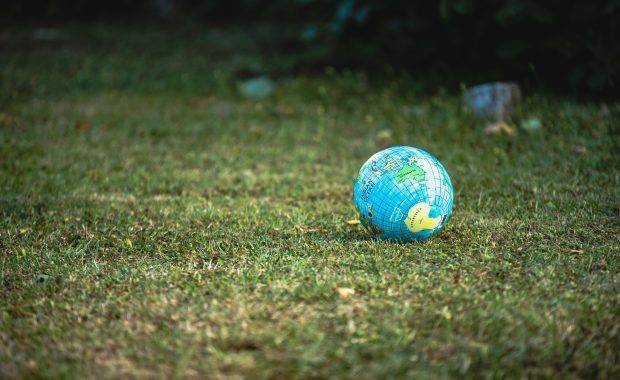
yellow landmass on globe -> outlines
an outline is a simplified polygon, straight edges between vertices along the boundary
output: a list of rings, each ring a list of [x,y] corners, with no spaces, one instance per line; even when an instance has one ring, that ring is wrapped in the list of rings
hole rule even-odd
[[[421,201],[409,209],[408,215],[405,221],[406,226],[410,231],[415,233],[420,231],[429,229],[432,230],[438,227],[441,222],[441,216],[433,218],[428,216],[432,208],[429,205]]]

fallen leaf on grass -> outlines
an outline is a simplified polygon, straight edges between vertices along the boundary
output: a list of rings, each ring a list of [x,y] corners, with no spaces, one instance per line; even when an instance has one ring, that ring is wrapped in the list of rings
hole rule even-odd
[[[91,126],[88,122],[81,120],[77,120],[74,126],[77,130],[86,131],[90,130]]]
[[[338,293],[340,298],[347,298],[355,294],[355,290],[351,288],[340,287],[336,289]]]
[[[575,254],[583,254],[585,251],[581,249],[563,249],[564,252]]]
[[[498,122],[492,123],[486,125],[485,129],[485,133],[488,135],[496,135],[506,133],[504,134],[510,135],[514,135],[515,131],[513,127],[502,121]]]
[[[264,128],[257,126],[250,126],[249,129],[248,129],[251,134],[256,135],[262,135],[265,130]]]
[[[348,220],[347,219],[346,224],[351,225],[357,225],[361,223],[360,220],[356,219],[351,219],[353,220]]]
[[[319,228],[315,228],[299,227],[299,231],[303,233],[308,233],[319,232],[320,230]]]
[[[452,319],[452,315],[448,307],[446,306],[444,306],[441,311],[440,313],[446,320],[450,320]]]
[[[578,145],[574,147],[574,152],[579,155],[585,155],[589,153],[589,150],[584,146]]]
[[[11,115],[5,113],[1,113],[0,111],[0,127],[9,126],[14,124],[15,120]]]
[[[458,284],[460,281],[461,277],[461,273],[459,272],[455,272],[453,275],[453,284]]]

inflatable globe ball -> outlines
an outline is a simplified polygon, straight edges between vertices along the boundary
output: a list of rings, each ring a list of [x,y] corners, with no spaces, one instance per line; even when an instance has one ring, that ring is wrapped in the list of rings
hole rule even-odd
[[[418,241],[425,240],[437,234],[443,227],[450,217],[453,204],[453,187],[447,171],[435,157],[421,149],[405,146],[398,146],[383,150],[370,157],[362,167],[355,181],[353,195],[355,205],[360,214],[360,221],[373,235],[379,238],[403,241]]]

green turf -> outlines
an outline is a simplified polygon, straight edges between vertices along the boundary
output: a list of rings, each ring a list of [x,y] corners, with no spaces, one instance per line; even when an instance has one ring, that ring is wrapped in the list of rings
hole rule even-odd
[[[485,137],[480,124],[461,109],[458,95],[425,88],[408,76],[387,72],[375,76],[329,70],[316,75],[280,75],[274,96],[259,102],[243,98],[237,91],[238,71],[282,71],[305,52],[290,52],[277,58],[252,43],[253,36],[238,30],[168,30],[94,27],[62,29],[56,41],[33,41],[27,29],[0,33],[0,377],[164,377],[247,378],[552,377],[620,377],[620,190],[618,104],[583,104],[529,93],[515,122],[534,115],[540,118],[544,128],[536,132],[519,131],[516,136]],[[359,226],[345,223],[357,217],[351,201],[352,183],[361,164],[384,144],[414,145],[435,154],[450,173],[455,191],[454,215],[440,236],[421,245],[373,241]]]

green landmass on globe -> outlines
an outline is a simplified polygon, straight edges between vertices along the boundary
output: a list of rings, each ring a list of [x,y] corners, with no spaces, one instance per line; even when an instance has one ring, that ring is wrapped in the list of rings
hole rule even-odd
[[[365,167],[366,169],[367,164],[364,164],[358,173],[358,175],[356,179],[357,182],[363,183],[363,181],[362,176],[363,178],[362,172],[363,174]]]
[[[417,165],[413,164],[404,165],[396,174],[395,177],[397,183],[401,183],[408,179],[412,179],[418,181],[423,181],[425,178],[425,171]]]

